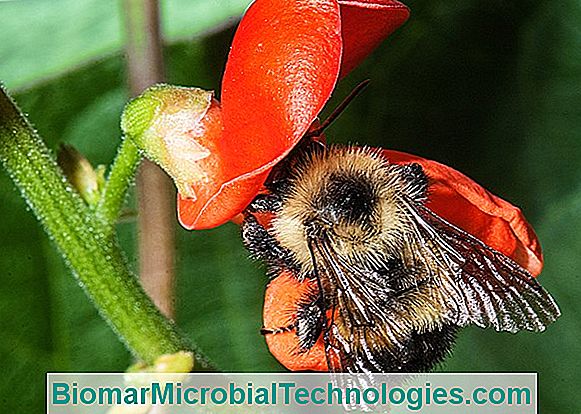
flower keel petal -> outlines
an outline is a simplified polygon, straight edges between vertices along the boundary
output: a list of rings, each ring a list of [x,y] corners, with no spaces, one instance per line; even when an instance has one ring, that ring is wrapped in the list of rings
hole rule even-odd
[[[484,243],[511,258],[530,272],[533,276],[540,274],[543,264],[543,258],[539,241],[531,226],[527,222],[519,208],[489,192],[470,178],[448,166],[410,154],[396,151],[384,150],[383,154],[389,161],[400,164],[417,163],[421,165],[430,180],[429,193],[427,206],[438,215],[484,242]]]

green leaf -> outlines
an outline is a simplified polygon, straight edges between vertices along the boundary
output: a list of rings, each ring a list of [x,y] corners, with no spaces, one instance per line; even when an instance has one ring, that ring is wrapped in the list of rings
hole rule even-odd
[[[208,358],[220,369],[229,372],[259,372],[279,370],[280,366],[268,352],[263,338],[259,333],[262,323],[262,304],[267,280],[263,266],[250,260],[241,243],[238,226],[231,223],[210,231],[189,232],[182,229],[179,233],[178,254],[179,277],[177,290],[179,295],[177,311],[179,325],[192,334],[194,341]]]
[[[32,82],[49,77],[53,77],[69,71],[74,67],[118,53],[123,48],[124,36],[122,29],[121,8],[117,2],[96,0],[53,0],[49,2],[41,0],[29,0],[27,1],[0,1],[0,63],[0,78],[11,89],[26,87]],[[165,39],[171,41],[197,36],[227,22],[233,22],[249,4],[249,0],[174,0],[162,3],[161,16]]]

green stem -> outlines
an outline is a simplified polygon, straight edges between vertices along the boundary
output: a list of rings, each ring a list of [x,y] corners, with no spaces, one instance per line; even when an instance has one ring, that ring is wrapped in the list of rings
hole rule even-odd
[[[104,232],[108,234],[113,234],[114,226],[118,219],[126,197],[127,191],[135,176],[141,157],[136,146],[128,139],[124,139],[120,146],[116,157],[111,167],[109,175],[95,212],[97,219],[102,223]]]
[[[159,356],[190,349],[186,342],[178,333],[173,323],[163,316],[144,292],[136,277],[130,272],[125,259],[114,237],[103,233],[101,222],[91,215],[89,209],[65,178],[44,143],[36,134],[4,89],[0,87],[0,161],[18,187],[32,210],[40,221],[80,283],[106,320],[136,356],[147,363],[153,363]],[[109,214],[116,210],[123,198],[122,183],[127,181],[119,180],[118,191],[110,193],[116,195],[111,197]],[[132,160],[130,149],[126,149],[128,161]],[[132,168],[127,168],[122,175],[126,175]]]

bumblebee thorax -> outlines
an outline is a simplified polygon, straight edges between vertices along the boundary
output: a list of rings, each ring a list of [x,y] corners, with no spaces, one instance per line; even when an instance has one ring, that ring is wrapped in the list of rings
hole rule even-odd
[[[385,244],[396,243],[397,235],[405,226],[404,219],[398,199],[401,195],[400,178],[386,160],[372,150],[349,147],[347,148],[331,148],[324,152],[317,152],[308,156],[305,160],[296,164],[295,171],[290,172],[290,185],[283,196],[282,207],[272,223],[275,235],[280,244],[294,253],[299,263],[310,269],[312,264],[308,243],[309,237],[316,237],[316,233],[325,234],[333,245],[338,254],[346,258],[355,258],[378,251],[386,251]]]

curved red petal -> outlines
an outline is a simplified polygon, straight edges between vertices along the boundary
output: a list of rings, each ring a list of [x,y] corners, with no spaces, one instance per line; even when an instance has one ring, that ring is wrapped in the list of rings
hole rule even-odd
[[[343,58],[340,77],[345,76],[355,67],[376,47],[388,36],[403,24],[409,18],[409,10],[405,5],[394,0],[339,0],[341,12],[343,44]]]
[[[384,150],[383,155],[392,162],[403,164],[412,162],[420,164],[430,179],[428,206],[434,212],[460,228],[476,237],[489,246],[510,257],[534,275],[540,274],[543,266],[543,259],[540,244],[534,231],[524,217],[520,209],[506,201],[492,194],[468,177],[448,166],[410,154],[396,151]]]
[[[255,196],[273,166],[288,153],[308,129],[332,93],[339,74],[342,46],[339,7],[336,0],[256,0],[247,11],[238,28],[233,41],[222,84],[223,135],[218,148],[224,167],[224,182],[207,200],[197,199],[195,207],[190,205],[189,214],[196,214],[192,228],[207,228],[222,224],[240,212]]]
[[[315,280],[307,279],[301,282],[291,273],[283,272],[269,283],[265,295],[263,318],[264,327],[268,329],[275,329],[292,325],[296,322],[296,316],[297,303],[304,301],[318,288]],[[288,369],[294,371],[302,370],[317,371],[328,371],[322,334],[313,347],[307,351],[301,351],[296,330],[273,334],[266,334],[265,338],[270,351],[276,359]]]

